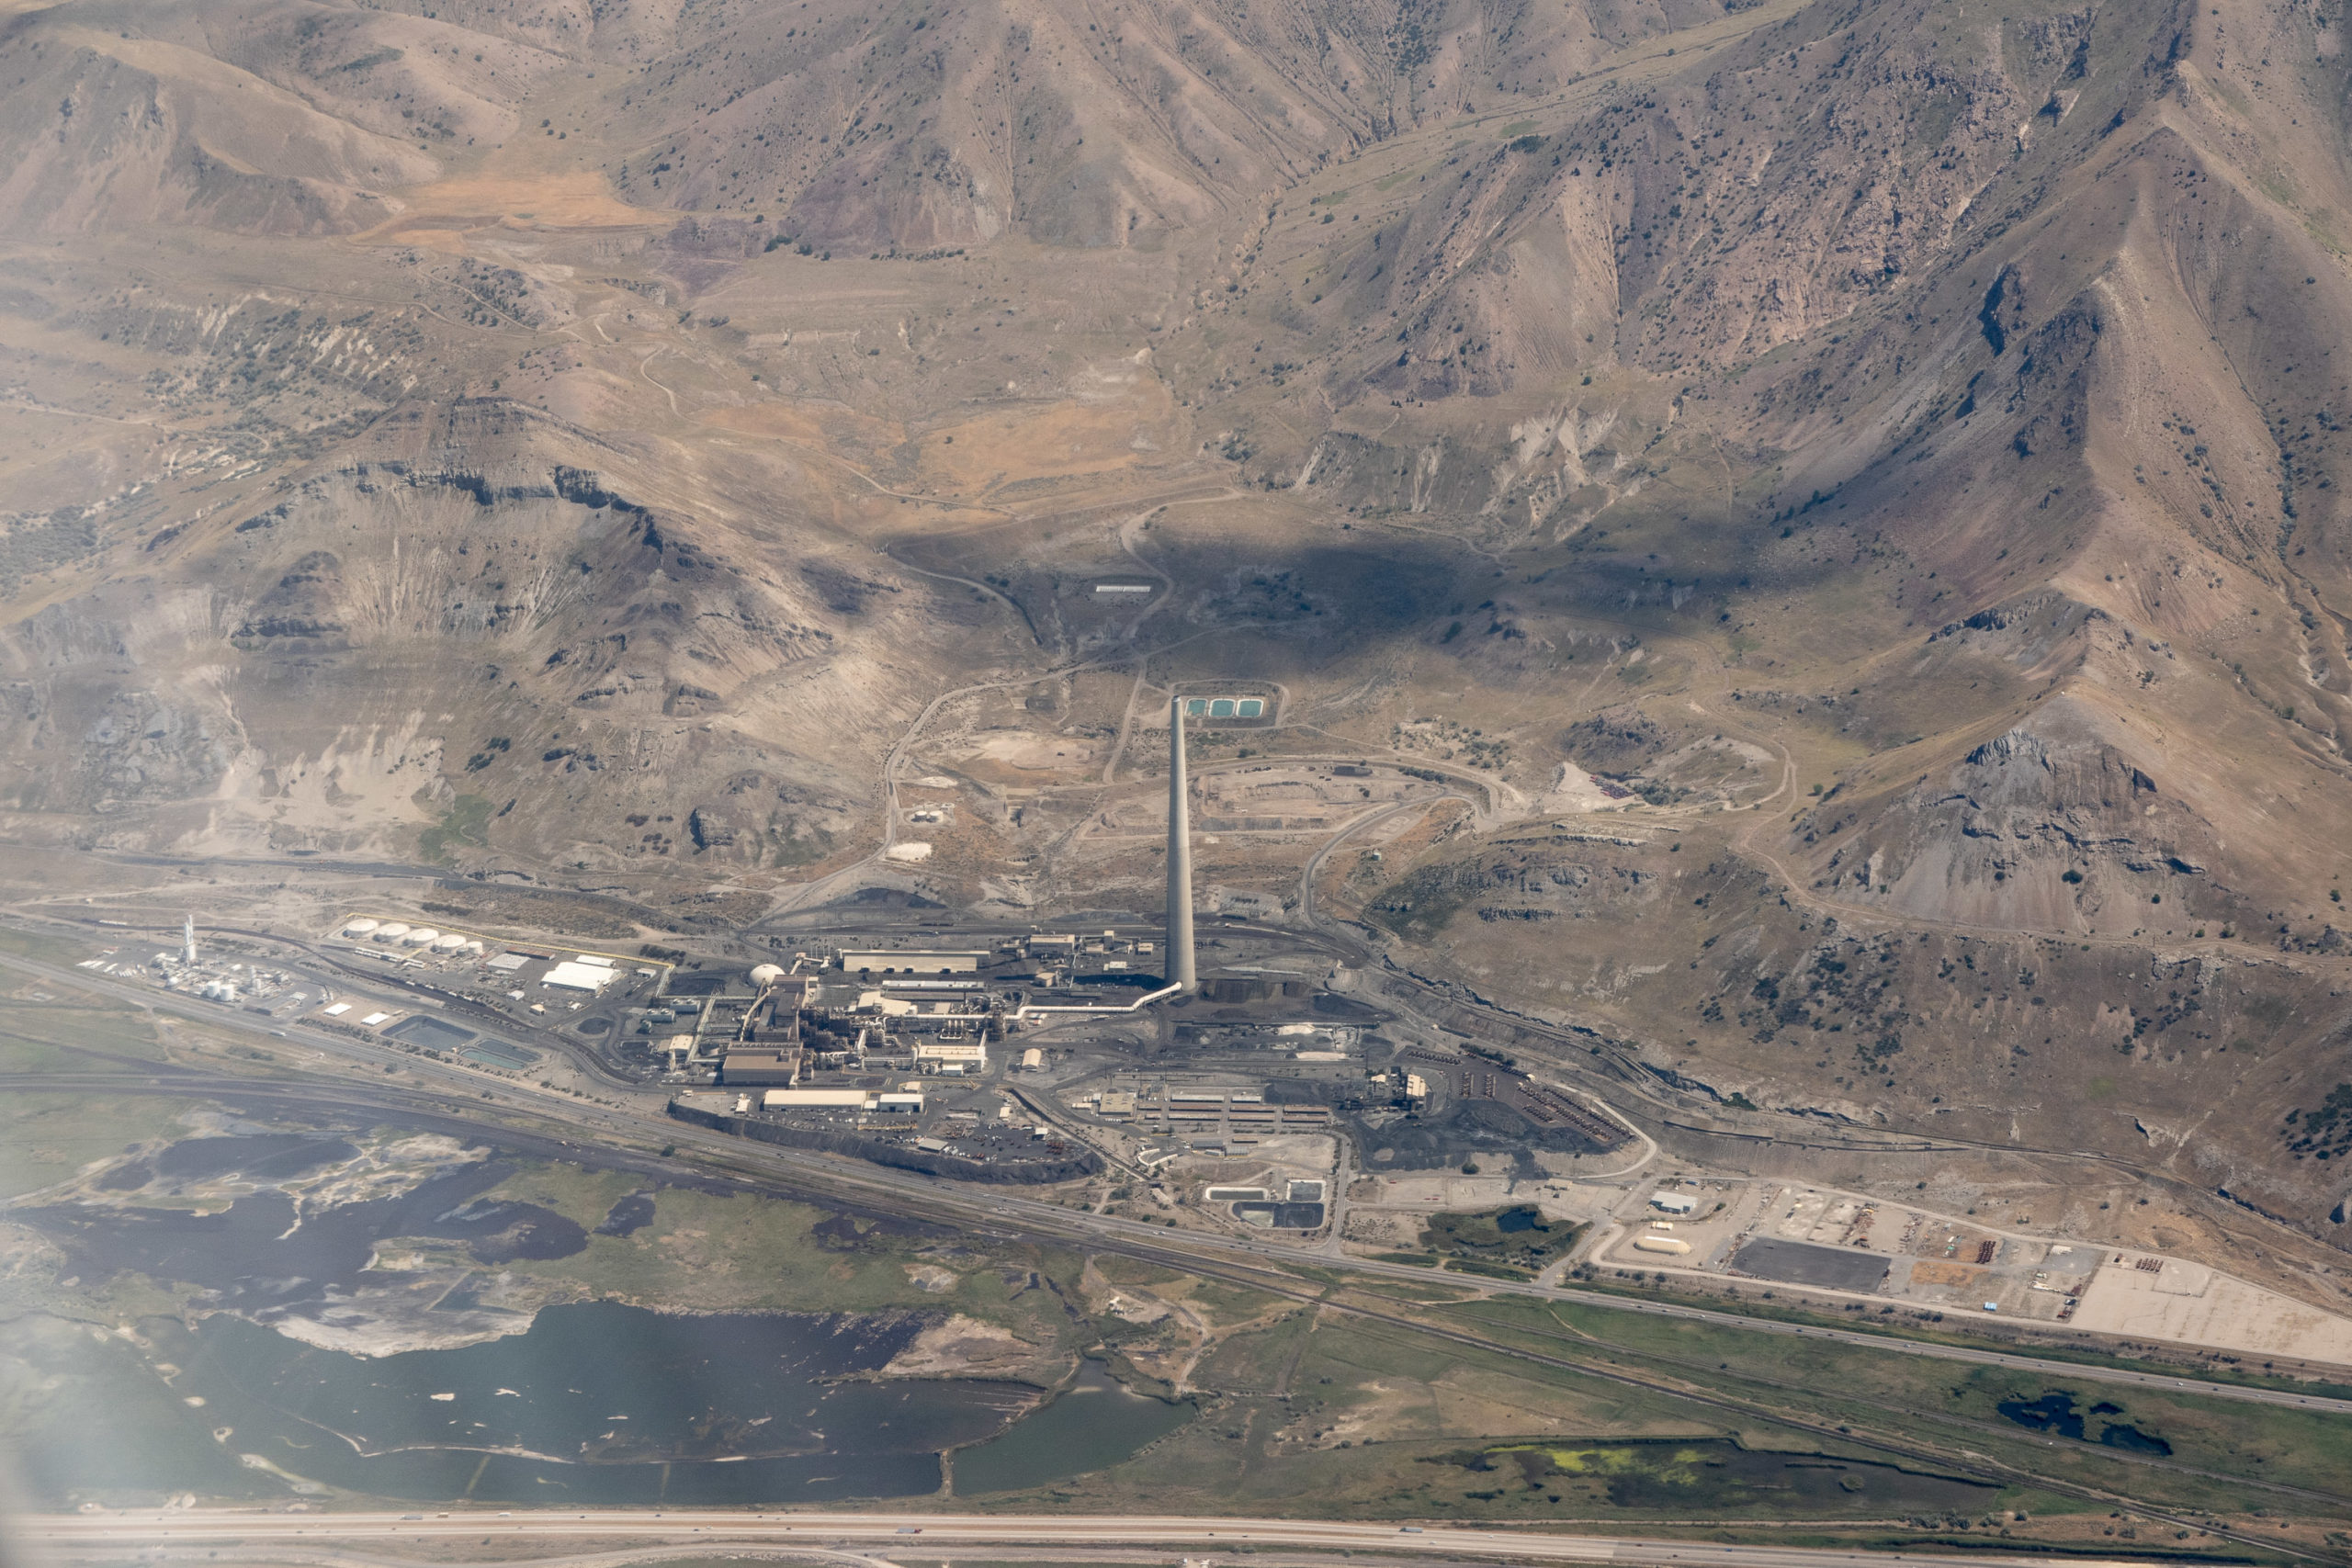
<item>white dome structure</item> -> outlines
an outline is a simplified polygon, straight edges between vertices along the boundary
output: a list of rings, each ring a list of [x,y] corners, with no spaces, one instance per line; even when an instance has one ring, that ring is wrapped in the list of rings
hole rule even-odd
[[[392,921],[379,926],[372,934],[375,942],[387,943],[396,942],[407,935],[411,929],[405,922]]]
[[[440,953],[456,953],[468,946],[467,940],[459,934],[450,933],[439,936],[432,944],[435,951]]]
[[[441,934],[434,928],[416,928],[408,931],[401,940],[402,945],[410,947],[424,947],[437,942]]]
[[[763,964],[752,968],[750,974],[750,979],[753,986],[763,989],[773,986],[784,978],[785,971],[778,965],[772,964]]]
[[[366,936],[377,930],[379,922],[372,919],[362,918],[347,923],[342,930],[341,934],[347,938],[357,938]]]

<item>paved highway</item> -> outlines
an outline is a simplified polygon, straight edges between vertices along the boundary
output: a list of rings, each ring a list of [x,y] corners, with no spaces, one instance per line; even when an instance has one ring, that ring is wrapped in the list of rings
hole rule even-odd
[[[483,1540],[572,1538],[662,1541],[699,1550],[750,1543],[821,1550],[862,1541],[926,1553],[951,1545],[1071,1545],[1230,1552],[1275,1547],[1420,1553],[1547,1562],[1617,1563],[1716,1568],[1829,1568],[1859,1561],[2046,1568],[2047,1557],[1808,1549],[1430,1527],[1420,1529],[1391,1524],[1230,1517],[982,1515],[906,1512],[809,1513],[702,1511],[499,1512],[477,1508],[452,1512],[299,1515],[238,1510],[175,1510],[31,1517],[17,1521],[23,1536],[49,1550],[119,1550],[145,1546],[209,1546],[341,1542],[479,1543]]]
[[[1429,1282],[1434,1278],[1499,1295],[1517,1295],[1969,1364],[2004,1367],[2046,1376],[2352,1416],[2351,1399],[2069,1361],[1823,1326],[1800,1325],[1731,1312],[1579,1289],[1437,1273],[1430,1269],[1309,1251],[1282,1243],[1152,1225],[860,1162],[709,1133],[668,1119],[661,1111],[665,1095],[640,1096],[639,1104],[611,1105],[295,1023],[277,1025],[258,1017],[73,967],[0,954],[0,969],[12,969],[145,1006],[170,1005],[212,1028],[267,1037],[373,1068],[395,1066],[447,1096],[444,1112],[499,1128],[486,1111],[542,1116],[562,1122],[574,1135],[629,1147],[675,1145],[685,1175],[714,1165],[742,1177],[785,1178],[802,1193],[820,1181],[822,1191],[1017,1236],[1045,1236],[1102,1247],[1338,1270],[1374,1279]],[[373,1077],[355,1086],[364,1094],[390,1087]]]

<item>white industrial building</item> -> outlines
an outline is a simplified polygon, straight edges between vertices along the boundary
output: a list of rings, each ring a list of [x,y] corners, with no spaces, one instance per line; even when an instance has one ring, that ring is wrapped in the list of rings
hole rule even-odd
[[[541,983],[546,986],[598,994],[616,977],[616,971],[607,963],[602,965],[576,961],[564,961],[555,964],[543,976]]]
[[[987,1063],[986,1043],[977,1040],[939,1040],[917,1043],[914,1055],[918,1070],[935,1072],[950,1076],[977,1075],[985,1071]]]
[[[920,975],[977,972],[988,956],[985,952],[968,951],[844,950],[840,956],[842,970],[853,973],[863,971]]]
[[[874,1097],[859,1089],[773,1089],[766,1090],[762,1099],[763,1108],[767,1110],[816,1108],[864,1110],[872,1108]]]

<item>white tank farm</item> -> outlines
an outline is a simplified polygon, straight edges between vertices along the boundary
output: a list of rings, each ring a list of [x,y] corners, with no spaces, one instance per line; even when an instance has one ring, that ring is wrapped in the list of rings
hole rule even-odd
[[[372,933],[373,940],[378,942],[388,943],[396,942],[407,935],[411,929],[407,924],[398,921],[390,921],[379,926]]]
[[[347,938],[362,938],[377,931],[379,923],[375,919],[363,918],[348,922],[342,930],[341,934]]]
[[[401,940],[402,945],[410,947],[425,947],[438,941],[441,933],[432,928],[417,928],[408,931]]]
[[[763,988],[773,986],[784,978],[785,971],[778,965],[772,964],[763,964],[752,968],[749,977],[754,987]]]
[[[456,953],[467,947],[467,940],[460,935],[452,933],[440,935],[432,944],[434,950],[437,953]]]

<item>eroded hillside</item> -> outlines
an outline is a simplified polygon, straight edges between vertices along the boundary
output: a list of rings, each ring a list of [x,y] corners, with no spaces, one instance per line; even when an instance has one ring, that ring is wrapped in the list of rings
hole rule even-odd
[[[721,897],[737,915],[880,886],[1011,913],[1153,903],[1151,722],[1173,682],[1247,683],[1279,716],[1197,741],[1217,831],[1203,876],[1281,918],[1354,920],[1407,962],[1532,1014],[1603,1033],[1663,1083],[1738,1114],[1825,1116],[2026,1147],[2097,1149],[2344,1240],[2337,1151],[2292,1132],[2346,1078],[2346,667],[2352,662],[2351,384],[2333,355],[2352,316],[2343,17],[2333,6],[1849,4],[1167,5],[197,5],[164,13],[74,0],[8,17],[0,291],[6,830],[28,844],[293,868],[321,854],[615,897],[663,919]],[[1453,800],[1365,829],[1260,769],[1377,757],[1448,784]]]

